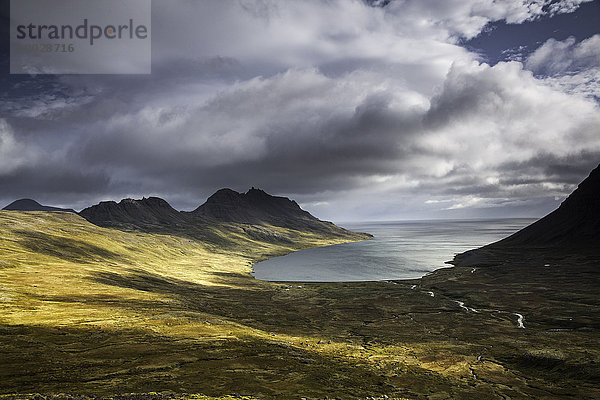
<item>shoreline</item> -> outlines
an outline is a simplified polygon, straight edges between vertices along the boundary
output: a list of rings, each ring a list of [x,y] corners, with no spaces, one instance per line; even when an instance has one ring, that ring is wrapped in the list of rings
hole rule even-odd
[[[295,251],[266,258],[253,263],[253,271],[251,275],[256,279],[268,282],[362,282],[419,280],[446,268],[452,268],[462,256],[490,243],[521,228],[523,223],[530,222],[533,218],[498,218],[493,220],[487,219],[450,220],[452,229],[461,229],[480,222],[487,223],[493,233],[480,238],[468,233],[462,238],[445,241],[440,240],[439,234],[447,234],[442,228],[438,233],[436,226],[431,233],[427,224],[417,228],[410,228],[414,221],[395,221],[391,225],[398,225],[398,230],[406,223],[409,227],[408,234],[390,232],[387,223],[381,230],[371,222],[357,223],[354,229],[363,230],[373,229],[377,236],[369,239],[381,239],[378,243],[362,247],[348,248],[349,257],[339,253],[344,249],[310,253],[305,256],[296,254],[288,260],[272,261],[265,265],[262,273],[260,263],[278,258],[284,255],[288,256]],[[360,257],[363,252],[366,258],[363,263],[367,265],[371,258],[380,254],[387,256],[387,250],[391,257],[387,266],[377,264],[377,260],[373,260],[375,267],[371,275],[354,262],[353,256]],[[405,250],[417,255],[419,242],[412,242],[413,234],[422,236],[415,236],[423,241],[421,247],[433,244],[435,252],[424,252],[424,258],[413,256],[395,258],[394,253],[401,253]],[[304,273],[296,273],[306,261],[309,265]],[[322,261],[324,273],[319,273],[317,265]],[[326,248],[331,246],[317,246],[309,250]],[[344,268],[339,268],[334,265],[344,265],[349,264]],[[416,221],[420,224],[432,221]],[[343,243],[362,242],[360,240]],[[348,278],[344,280],[344,272]],[[393,243],[400,240],[399,244]],[[315,267],[310,267],[314,263]]]

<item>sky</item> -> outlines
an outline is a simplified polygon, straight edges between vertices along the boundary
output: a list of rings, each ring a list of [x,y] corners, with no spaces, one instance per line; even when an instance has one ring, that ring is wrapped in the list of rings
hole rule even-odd
[[[335,221],[519,217],[539,217],[554,209],[600,161],[600,1],[576,0],[390,0],[294,0],[234,0],[222,1],[152,0],[152,73],[148,75],[9,75],[9,2],[1,0],[2,18],[0,80],[0,202],[2,206],[20,198],[34,198],[42,204],[80,209],[104,200],[160,196],[180,211],[194,209],[219,188],[228,187],[243,193],[252,187],[296,199],[302,207],[320,218]]]

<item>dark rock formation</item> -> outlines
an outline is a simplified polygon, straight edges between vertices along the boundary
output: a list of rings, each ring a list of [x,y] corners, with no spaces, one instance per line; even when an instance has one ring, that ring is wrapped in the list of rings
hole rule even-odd
[[[267,224],[300,230],[323,231],[331,230],[335,226],[331,223],[319,220],[306,211],[302,210],[296,202],[285,197],[272,196],[259,189],[252,188],[245,193],[239,193],[230,189],[221,189],[211,196],[205,203],[194,210],[191,214],[218,220],[222,222],[230,222],[250,224]]]
[[[31,199],[21,199],[15,201],[3,208],[3,210],[20,211],[36,211],[59,212],[76,212],[72,209],[67,209],[49,206],[42,205],[36,201]]]
[[[157,197],[150,197],[139,200],[129,199],[123,199],[118,203],[111,201],[101,202],[97,205],[86,208],[79,213],[83,217],[94,224],[102,226],[135,225],[133,226],[156,225],[173,225],[184,224],[187,222],[180,212],[171,207],[165,200]]]

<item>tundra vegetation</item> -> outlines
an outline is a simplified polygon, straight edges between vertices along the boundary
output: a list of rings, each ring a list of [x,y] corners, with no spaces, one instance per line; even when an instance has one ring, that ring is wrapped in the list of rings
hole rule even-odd
[[[0,211],[0,391],[4,398],[33,398],[37,392],[46,397],[137,399],[173,398],[178,399],[325,399],[406,398],[411,399],[600,398],[600,344],[598,334],[600,315],[598,260],[596,253],[551,251],[505,252],[494,261],[461,262],[417,280],[386,282],[295,283],[257,281],[250,274],[254,262],[299,249],[367,239],[361,234],[303,230],[266,224],[223,222],[203,225],[201,231],[212,240],[199,240],[197,230],[186,236],[184,228],[161,233],[159,228],[142,230],[96,226],[75,213]]]

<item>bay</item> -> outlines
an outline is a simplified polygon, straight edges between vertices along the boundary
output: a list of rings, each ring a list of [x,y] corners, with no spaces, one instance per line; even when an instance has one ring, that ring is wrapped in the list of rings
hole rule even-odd
[[[436,269],[449,266],[444,262],[451,260],[456,254],[494,242],[507,236],[532,223],[536,219],[519,218],[514,219],[462,220],[444,220],[354,223],[342,224],[345,228],[355,231],[372,233],[375,237],[371,240],[323,247],[297,251],[281,257],[272,258],[254,265],[254,275],[257,279],[271,281],[325,282],[370,281],[419,278]]]

